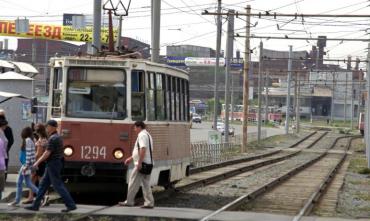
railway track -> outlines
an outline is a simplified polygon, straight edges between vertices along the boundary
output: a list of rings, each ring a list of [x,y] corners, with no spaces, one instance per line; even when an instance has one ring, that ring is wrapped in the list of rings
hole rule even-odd
[[[345,137],[338,137],[327,149],[340,149],[345,150],[340,154],[329,154],[327,150],[305,163],[293,168],[281,175],[262,185],[254,187],[250,187],[250,191],[216,210],[216,211],[204,217],[202,221],[208,220],[220,213],[227,210],[250,210],[258,212],[281,213],[285,214],[296,215],[294,218],[295,221],[299,220],[302,216],[310,213],[313,207],[317,202],[338,170],[345,161],[347,155],[347,151],[353,138]]]
[[[286,152],[280,149],[263,154],[253,156],[242,159],[238,159],[218,164],[191,170],[189,178],[183,180],[175,186],[176,188],[155,193],[155,199],[159,201],[173,196],[175,193],[188,191],[200,187],[216,183],[221,180],[229,179],[233,177],[237,177],[241,174],[249,172],[268,167],[275,164],[280,163],[299,154],[304,148],[310,148],[322,139],[327,133],[312,132],[289,147],[292,148],[299,148],[295,151]],[[84,214],[73,219],[74,221],[85,220],[90,216],[103,210],[110,208],[111,206],[107,206],[98,210],[92,211],[88,214]],[[117,206],[119,205],[112,205]]]

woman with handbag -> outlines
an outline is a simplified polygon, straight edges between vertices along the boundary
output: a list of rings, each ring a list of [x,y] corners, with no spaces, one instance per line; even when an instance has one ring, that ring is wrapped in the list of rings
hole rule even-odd
[[[32,167],[35,161],[35,145],[33,141],[33,132],[31,128],[32,127],[27,127],[23,129],[21,134],[23,142],[21,148],[20,156],[20,160],[22,165],[19,171],[17,182],[17,184],[16,197],[14,202],[7,204],[10,206],[19,206],[20,201],[22,197],[23,187],[22,188],[23,182],[24,180],[25,182],[27,187],[31,189],[34,193],[38,194],[38,188],[33,184],[31,179]]]
[[[154,199],[151,188],[150,183],[151,172],[153,167],[153,160],[152,156],[153,148],[153,141],[151,136],[146,129],[146,125],[141,121],[137,121],[134,125],[134,129],[138,134],[138,136],[131,156],[125,160],[125,165],[129,165],[132,160],[134,163],[134,167],[130,175],[129,181],[128,185],[127,198],[125,202],[119,202],[119,206],[134,206],[136,193],[142,185],[142,189],[144,198],[144,205],[140,208],[154,208]]]

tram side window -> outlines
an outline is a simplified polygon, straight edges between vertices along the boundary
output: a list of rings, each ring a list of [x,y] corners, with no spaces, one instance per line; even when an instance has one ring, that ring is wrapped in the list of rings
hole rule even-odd
[[[171,76],[166,76],[166,104],[167,112],[166,110],[167,116],[168,121],[173,119],[172,112],[172,106],[171,99],[172,101],[171,90],[172,86],[171,81]]]
[[[131,112],[132,120],[136,121],[141,120],[145,120],[145,94],[144,73],[143,71],[133,70],[131,76],[131,83],[132,81],[131,88],[132,91],[131,96]]]
[[[182,112],[182,120],[185,121],[186,121],[186,112],[187,114],[185,106],[186,100],[186,96],[185,91],[186,93],[185,84],[185,80],[183,79],[181,79],[181,95],[182,97],[181,102],[182,100],[181,105],[183,111]]]
[[[177,85],[176,90],[176,105],[177,109],[176,114],[176,119],[179,121],[183,120],[181,118],[181,99],[180,101],[181,95],[180,97],[181,88],[180,79],[178,78],[176,78]]]
[[[156,86],[156,120],[162,121],[165,120],[165,97],[163,81],[163,74],[157,73],[156,76],[156,82],[155,80]]]
[[[62,86],[62,79],[63,73],[61,68],[55,68],[54,70],[52,94],[53,97],[52,102],[52,116],[55,117],[60,117],[61,115],[61,104]]]
[[[156,106],[156,101],[155,88],[156,82],[155,73],[148,73],[147,84],[147,104],[148,120],[152,121],[156,120],[156,110],[155,112]]]
[[[175,77],[171,77],[172,80],[171,81],[172,86],[171,93],[171,99],[172,115],[172,120],[175,121],[178,119],[177,116],[177,110],[178,108],[176,106],[176,79]]]

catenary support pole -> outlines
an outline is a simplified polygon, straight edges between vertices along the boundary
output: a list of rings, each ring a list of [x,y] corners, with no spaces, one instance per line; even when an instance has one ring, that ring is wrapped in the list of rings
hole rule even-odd
[[[290,44],[289,48],[289,52],[288,69],[287,88],[287,92],[286,107],[286,112],[285,129],[285,134],[288,134],[289,132],[289,123],[290,113],[289,115],[290,109],[290,94],[291,80],[292,62],[292,47]]]
[[[268,105],[269,100],[268,102],[269,84],[269,71],[266,71],[265,89],[265,124],[266,126],[269,120],[268,117],[269,112]]]
[[[214,77],[214,108],[213,129],[216,130],[217,130],[218,107],[219,102],[218,95],[218,83],[219,63],[220,57],[221,43],[222,25],[221,14],[217,15],[217,30],[216,49],[216,63]],[[218,4],[217,11],[219,13],[221,13],[221,0],[218,0]]]
[[[248,129],[247,124],[248,126],[248,110],[249,88],[249,76],[248,76],[250,65],[250,20],[251,6],[247,4],[246,13],[246,29],[245,48],[244,55],[243,86],[243,139],[242,143],[241,152],[246,152],[247,148],[248,134],[247,136]]]
[[[232,14],[228,16],[227,41],[226,42],[226,61],[225,82],[225,129],[224,127],[225,142],[228,143],[229,141],[229,120],[230,100],[230,77],[231,63],[233,55],[234,27],[234,10],[229,10],[230,14]]]
[[[93,55],[97,55],[100,50],[101,46],[101,14],[102,8],[101,10],[102,2],[101,0],[94,0],[94,6],[93,25],[93,46],[94,46],[92,50],[93,50]]]
[[[366,99],[366,107],[365,126],[365,135],[366,149],[367,163],[369,169],[370,167],[370,142],[369,137],[370,133],[369,129],[370,121],[370,109],[369,111],[370,105],[370,62],[370,42],[368,45],[368,53],[367,58],[368,62],[367,62],[366,89],[367,94]]]
[[[151,36],[151,47],[152,51],[151,52],[151,61],[154,62],[159,62],[160,46],[160,28],[161,8],[161,0],[152,0],[152,14],[151,19],[152,17]]]
[[[259,145],[261,138],[261,129],[262,119],[261,115],[262,103],[262,76],[263,58],[263,43],[264,42],[260,41],[259,50],[259,61],[258,80],[258,103],[257,128],[257,141]]]

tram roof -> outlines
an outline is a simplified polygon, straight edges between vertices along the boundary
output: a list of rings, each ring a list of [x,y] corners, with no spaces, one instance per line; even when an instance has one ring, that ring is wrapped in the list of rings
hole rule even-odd
[[[68,65],[74,64],[70,62],[70,61],[74,60],[76,63],[76,65],[78,61],[85,62],[91,61],[94,62],[99,61],[100,63],[98,64],[103,65],[103,62],[107,62],[107,66],[117,65],[120,64],[120,66],[125,66],[124,63],[119,63],[121,62],[136,63],[145,63],[146,65],[155,67],[164,68],[180,72],[188,76],[188,72],[184,71],[184,70],[169,66],[165,64],[158,63],[149,61],[150,60],[142,59],[128,58],[108,57],[85,56],[84,56],[66,56],[62,57],[55,57],[51,58],[51,62],[60,60],[67,61],[68,61]],[[95,65],[98,63],[92,64],[94,63],[90,64]],[[110,63],[109,62],[115,62],[113,63],[108,64]],[[88,65],[88,62],[84,64]],[[129,67],[129,64],[125,65]]]

